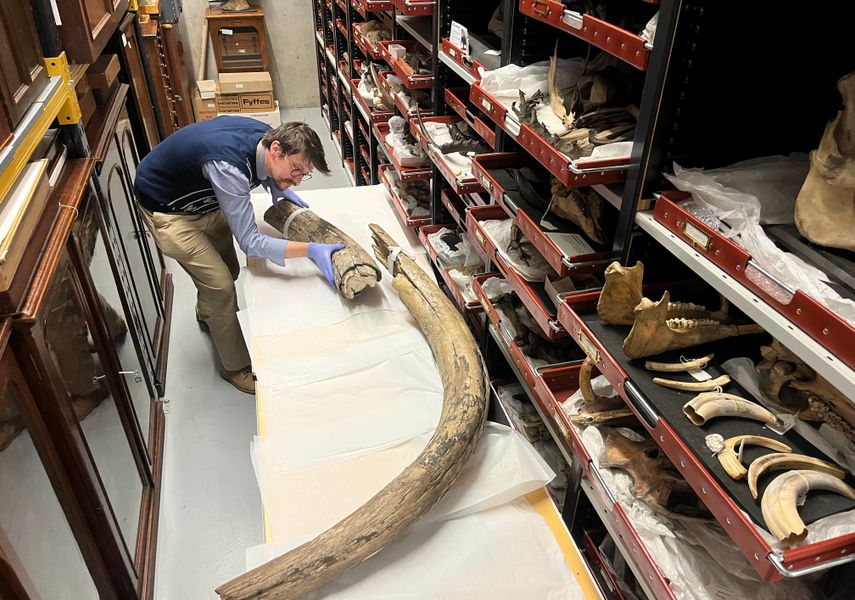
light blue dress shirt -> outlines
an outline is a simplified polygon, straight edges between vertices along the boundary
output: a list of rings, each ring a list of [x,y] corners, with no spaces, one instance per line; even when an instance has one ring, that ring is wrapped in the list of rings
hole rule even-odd
[[[247,256],[266,258],[279,265],[285,265],[285,256],[286,240],[265,235],[259,232],[250,198],[250,182],[245,173],[226,161],[209,161],[203,164],[203,173],[210,182],[228,224],[241,249]],[[264,157],[266,149],[262,147],[256,162],[256,172],[262,186],[270,192],[274,204],[285,195],[267,175],[264,169]]]

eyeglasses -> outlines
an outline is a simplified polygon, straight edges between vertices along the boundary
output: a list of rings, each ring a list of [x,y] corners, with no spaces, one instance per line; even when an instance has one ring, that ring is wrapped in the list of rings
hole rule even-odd
[[[302,177],[302,181],[309,181],[312,177],[312,172],[304,172],[299,168],[293,168],[290,173],[290,178],[293,179],[298,177]],[[293,165],[292,159],[287,155],[289,162]]]

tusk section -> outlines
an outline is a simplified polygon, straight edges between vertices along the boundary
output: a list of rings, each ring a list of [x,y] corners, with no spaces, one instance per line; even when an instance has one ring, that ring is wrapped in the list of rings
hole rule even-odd
[[[700,426],[704,424],[709,420],[720,417],[735,417],[758,421],[773,425],[779,422],[775,415],[763,407],[757,404],[736,395],[718,392],[706,392],[698,395],[683,406],[683,411],[693,424]]]
[[[645,361],[645,368],[652,371],[665,372],[689,372],[702,369],[713,359],[714,354],[712,354],[686,362],[670,363],[666,363],[651,361]]]
[[[752,462],[747,472],[749,488],[754,499],[758,498],[757,482],[760,476],[766,472],[790,469],[805,469],[829,474],[842,480],[845,476],[845,471],[834,464],[809,456],[785,452],[776,452],[761,457]]]
[[[786,444],[770,438],[754,435],[740,435],[729,438],[724,441],[724,448],[717,456],[720,463],[729,476],[735,480],[740,480],[746,476],[749,472],[740,461],[735,449],[741,444],[759,446],[778,451],[779,452],[790,452],[791,448]]]
[[[424,333],[431,347],[444,387],[442,411],[435,432],[420,455],[385,487],[354,512],[314,539],[220,586],[216,591],[224,600],[286,600],[300,597],[316,589],[372,556],[397,538],[433,506],[453,484],[477,445],[485,423],[489,387],[483,362],[473,338],[461,314],[413,260],[401,252],[393,263],[393,286]],[[395,242],[378,226],[370,225],[374,238],[376,256],[384,264]]]
[[[769,532],[785,546],[794,546],[806,538],[808,531],[798,513],[797,500],[813,490],[824,490],[836,493],[855,501],[855,490],[836,477],[827,473],[809,470],[794,470],[783,474],[774,479],[766,489],[761,500],[761,508],[763,517]]]
[[[654,383],[664,387],[681,391],[700,392],[711,391],[724,386],[731,382],[731,378],[726,374],[710,380],[698,382],[692,382],[678,381],[656,377],[652,378]]]

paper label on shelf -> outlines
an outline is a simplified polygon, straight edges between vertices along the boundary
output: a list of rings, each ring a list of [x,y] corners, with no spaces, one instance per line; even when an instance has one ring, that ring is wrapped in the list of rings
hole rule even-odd
[[[233,35],[233,31],[232,29],[222,28],[220,30],[220,34],[223,35],[229,35],[229,36]]]
[[[546,233],[546,235],[561,251],[565,256],[570,257],[588,254],[592,254],[594,250],[581,235],[566,233]]]
[[[128,41],[126,36],[123,32],[121,35],[123,46],[127,47],[128,45]]]
[[[451,22],[450,42],[454,45],[458,47],[465,56],[469,56],[469,41],[467,28],[455,21]]]
[[[234,86],[236,89],[240,89],[244,88],[244,84],[242,83],[235,83]]]

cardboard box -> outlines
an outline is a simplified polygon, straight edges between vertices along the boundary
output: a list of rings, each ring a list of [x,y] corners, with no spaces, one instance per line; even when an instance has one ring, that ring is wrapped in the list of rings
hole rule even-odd
[[[240,94],[260,92],[272,91],[273,87],[271,78],[269,72],[237,72],[233,73],[220,73],[219,82],[220,89],[223,94]]]
[[[202,100],[211,100],[215,99],[217,88],[216,80],[201,80],[197,82],[197,90]]]
[[[194,91],[193,103],[196,122],[212,119],[216,117],[218,112],[217,107],[217,103],[215,99],[202,99],[198,89]]]
[[[221,92],[219,86],[216,86],[215,99],[217,107],[217,111],[220,113],[235,113],[240,112],[240,94],[226,94]]]
[[[117,77],[120,70],[120,64],[117,54],[102,54],[87,70],[87,78],[91,87],[95,89],[109,89]]]
[[[256,119],[269,125],[275,128],[282,124],[278,101],[274,101],[274,110],[267,112],[241,113],[237,112],[233,113],[219,113],[219,116],[229,115],[230,116],[238,116]]]
[[[240,112],[268,112],[274,110],[274,100],[272,92],[257,92],[259,93],[240,94]]]

